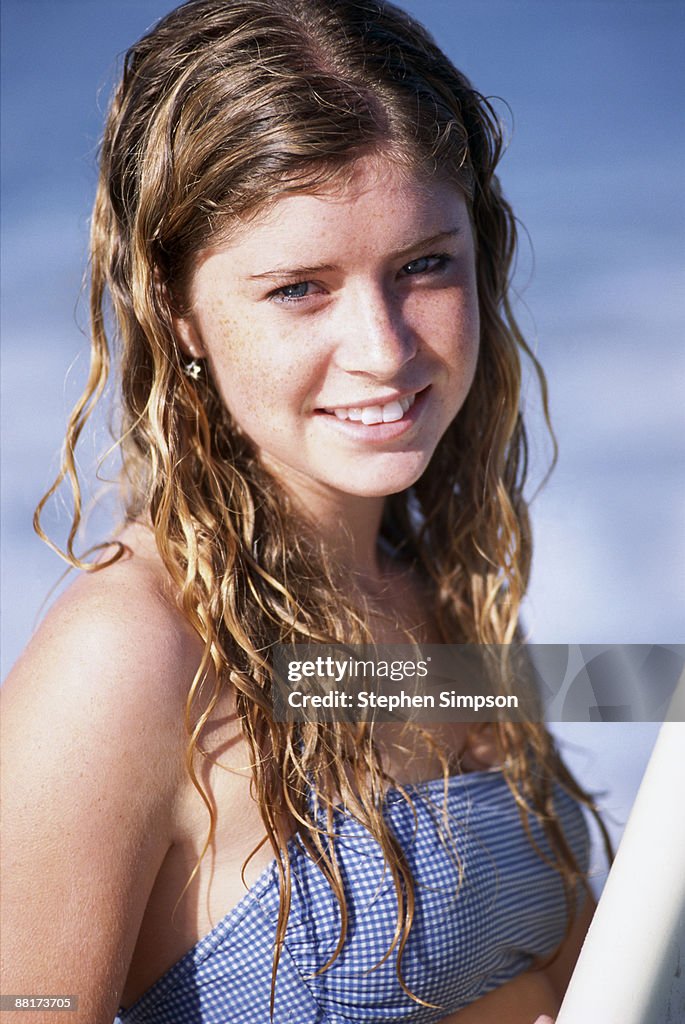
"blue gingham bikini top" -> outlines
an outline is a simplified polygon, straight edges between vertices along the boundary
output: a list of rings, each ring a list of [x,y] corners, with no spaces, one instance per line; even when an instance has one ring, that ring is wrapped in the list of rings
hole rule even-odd
[[[410,787],[417,817],[398,791],[388,792],[383,810],[405,852],[415,882],[417,910],[402,960],[403,975],[412,993],[442,1009],[430,1009],[407,996],[398,982],[395,953],[377,966],[391,944],[396,922],[396,893],[377,844],[359,823],[340,810],[335,813],[335,847],[345,888],[349,917],[347,939],[339,956],[323,974],[316,974],[336,949],[340,925],[338,904],[321,872],[293,838],[289,845],[292,867],[292,905],[276,980],[273,1024],[361,1024],[365,1022],[405,1022],[409,1024],[433,1024],[513,978],[554,949],[565,933],[566,915],[562,883],[557,872],[544,863],[525,834],[513,796],[500,770],[455,775],[448,780],[446,799],[454,847],[446,846],[442,823],[444,782],[441,778]],[[278,873],[273,862],[234,908],[128,1010],[121,1009],[114,1024],[269,1024],[272,962],[279,898]],[[579,805],[558,786],[553,801],[567,840],[584,871],[588,861],[588,833]],[[531,818],[531,834],[543,852],[550,852],[541,827]]]

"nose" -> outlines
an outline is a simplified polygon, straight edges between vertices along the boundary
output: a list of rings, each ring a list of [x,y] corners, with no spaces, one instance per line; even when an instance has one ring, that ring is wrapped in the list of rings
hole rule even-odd
[[[339,367],[350,373],[370,376],[380,381],[392,379],[417,354],[418,338],[403,313],[401,301],[378,286],[351,289],[347,302],[341,305],[337,336],[336,361]]]

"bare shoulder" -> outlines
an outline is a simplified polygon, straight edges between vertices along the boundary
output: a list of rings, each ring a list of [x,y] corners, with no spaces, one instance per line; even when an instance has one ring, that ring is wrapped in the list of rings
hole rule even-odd
[[[201,657],[202,645],[177,606],[163,567],[144,535],[133,535],[124,546],[122,558],[102,570],[80,574],[52,607],[11,674],[4,689],[7,702],[30,698],[39,703],[58,693],[60,702],[104,702],[121,708],[115,719],[125,725],[127,708],[131,718],[144,709],[161,713],[175,713],[187,693]]]
[[[187,739],[184,721],[185,702],[202,656],[202,644],[177,607],[163,567],[146,535],[134,532],[127,537],[123,557],[102,570],[80,574],[50,610],[2,688],[4,746],[8,757],[24,755],[25,772],[46,771],[41,754],[60,751],[66,764],[80,757],[96,773],[106,773],[110,786],[128,787],[133,773],[148,784],[137,789],[142,798],[170,811],[176,791],[185,783],[183,756]]]
[[[136,542],[116,565],[79,577],[50,611],[2,688],[3,858],[7,883],[4,898],[5,991],[80,991],[85,1021],[111,1021],[128,968],[143,914],[158,871],[173,841],[175,807],[186,787],[183,755],[187,741],[184,723],[184,703],[201,658],[202,645],[177,608],[163,572],[152,551]]]

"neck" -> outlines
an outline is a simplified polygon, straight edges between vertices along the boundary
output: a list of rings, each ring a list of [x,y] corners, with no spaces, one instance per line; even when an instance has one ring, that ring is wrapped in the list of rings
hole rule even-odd
[[[362,590],[374,591],[384,580],[384,561],[379,550],[378,543],[384,504],[384,498],[358,498],[347,496],[343,502],[332,501],[326,508],[319,506],[314,521],[330,553],[339,565]]]
[[[382,496],[366,497],[347,494],[324,487],[311,480],[294,480],[290,477],[288,489],[292,500],[314,526],[330,554],[357,589],[368,590],[370,594],[383,583],[385,559],[379,554],[378,541],[385,500]]]

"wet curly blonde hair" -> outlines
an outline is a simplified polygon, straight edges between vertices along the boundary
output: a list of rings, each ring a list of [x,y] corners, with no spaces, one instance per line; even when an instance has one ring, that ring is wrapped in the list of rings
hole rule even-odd
[[[531,534],[526,499],[527,443],[520,404],[522,356],[533,365],[547,416],[546,379],[512,316],[507,287],[517,240],[515,220],[494,172],[504,146],[500,125],[490,104],[447,59],[424,29],[400,9],[377,0],[190,0],[170,13],[128,51],[104,132],[91,238],[92,361],[88,385],[69,422],[63,468],[52,492],[67,477],[74,491],[75,514],[65,553],[72,565],[97,571],[113,559],[94,565],[78,557],[74,546],[82,511],[74,448],[116,360],[120,375],[122,483],[127,518],[148,522],[184,613],[204,643],[204,656],[187,699],[187,768],[209,811],[208,850],[216,815],[197,775],[202,733],[221,694],[230,687],[252,759],[253,787],[280,872],[281,900],[274,973],[289,914],[291,886],[287,841],[293,829],[329,880],[341,909],[340,953],[347,930],[343,881],[326,836],[333,830],[333,808],[341,799],[380,844],[398,893],[394,950],[403,987],[401,960],[415,911],[412,874],[382,814],[382,794],[393,781],[384,769],[370,729],[362,724],[277,722],[272,714],[270,651],[278,643],[369,641],[366,610],[339,590],[337,568],[315,534],[261,464],[249,438],[238,430],[210,378],[198,385],[186,376],[173,320],[184,309],[189,278],[201,250],[282,194],[318,190],[345,180],[360,157],[374,153],[414,172],[451,181],[466,196],[475,238],[481,335],[476,377],[463,407],[445,434],[424,473],[410,489],[388,498],[381,532],[431,581],[435,617],[444,643],[508,644],[515,639],[531,562]],[[504,771],[524,817],[535,815],[543,823],[572,908],[580,870],[553,813],[552,789],[555,779],[582,801],[589,803],[565,769],[543,724],[500,722],[493,725]],[[328,825],[321,829],[307,796],[312,779]],[[210,700],[199,715],[195,697],[210,686]]]

